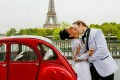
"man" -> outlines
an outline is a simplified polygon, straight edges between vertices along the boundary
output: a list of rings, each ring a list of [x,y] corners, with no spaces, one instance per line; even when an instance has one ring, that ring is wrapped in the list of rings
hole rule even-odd
[[[93,52],[92,56],[89,57],[88,60],[89,61],[91,65],[90,68],[92,79],[93,80],[114,80],[114,72],[117,71],[118,67],[115,62],[111,55],[110,54],[109,50],[108,50],[106,41],[102,31],[99,29],[90,29],[88,41],[88,44],[85,45],[88,45],[89,49],[94,49],[94,54]],[[86,24],[82,21],[79,20],[73,23],[73,27],[81,34],[83,34],[82,38],[83,37],[84,38],[83,40],[84,42],[86,38],[87,40],[88,35],[87,37],[88,29],[89,29]]]

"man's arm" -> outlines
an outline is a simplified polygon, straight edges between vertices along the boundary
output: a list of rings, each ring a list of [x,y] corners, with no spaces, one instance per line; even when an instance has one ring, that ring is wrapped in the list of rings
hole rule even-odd
[[[94,40],[95,45],[96,47],[96,51],[95,49],[93,55],[88,58],[89,62],[93,63],[91,62],[98,60],[99,60],[103,58],[107,55],[108,55],[108,50],[106,41],[102,31],[100,30],[98,30],[95,35],[93,40]],[[90,46],[90,45],[89,44],[89,46]]]

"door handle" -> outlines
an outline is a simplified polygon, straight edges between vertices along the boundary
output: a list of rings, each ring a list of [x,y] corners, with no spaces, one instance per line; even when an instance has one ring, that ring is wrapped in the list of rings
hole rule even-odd
[[[3,67],[6,67],[7,65],[8,64],[3,64]]]
[[[40,64],[38,63],[34,64],[37,66]]]

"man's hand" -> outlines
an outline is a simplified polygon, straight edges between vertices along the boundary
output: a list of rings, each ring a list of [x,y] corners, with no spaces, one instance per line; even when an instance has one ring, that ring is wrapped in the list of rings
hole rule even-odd
[[[95,52],[93,51],[95,50],[91,49],[87,51],[89,54],[89,56],[93,56],[91,55]]]

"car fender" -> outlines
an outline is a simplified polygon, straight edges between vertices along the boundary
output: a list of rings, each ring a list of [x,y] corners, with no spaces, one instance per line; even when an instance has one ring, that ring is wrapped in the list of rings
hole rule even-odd
[[[60,66],[54,66],[50,65],[52,66],[48,66],[43,69],[42,67],[42,71],[40,68],[40,73],[38,73],[38,80],[77,80],[73,78],[73,77],[64,67]]]

